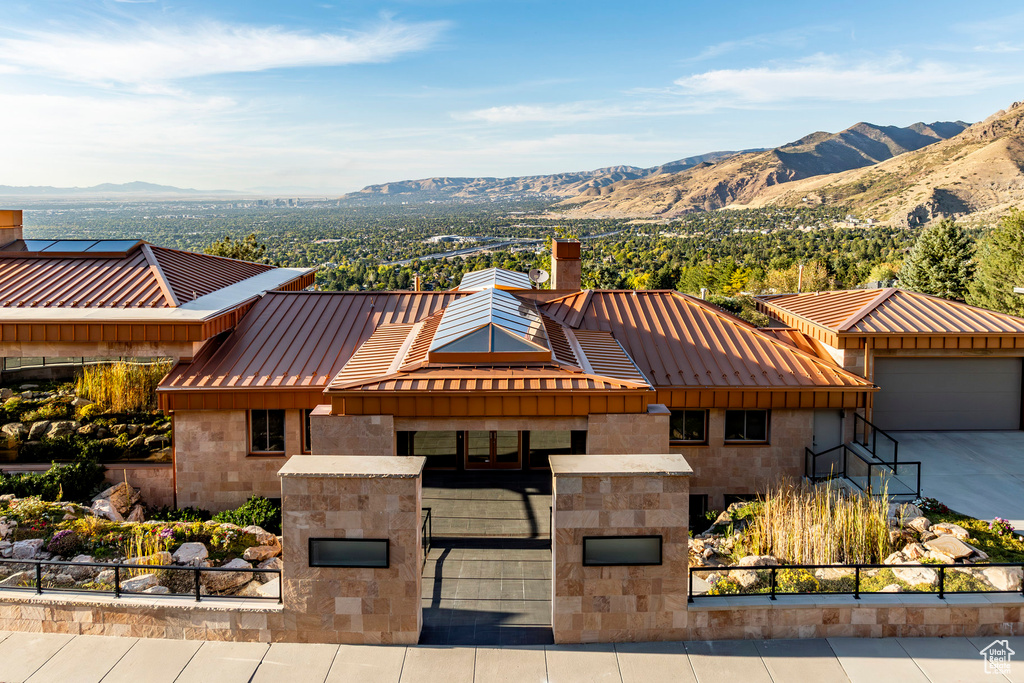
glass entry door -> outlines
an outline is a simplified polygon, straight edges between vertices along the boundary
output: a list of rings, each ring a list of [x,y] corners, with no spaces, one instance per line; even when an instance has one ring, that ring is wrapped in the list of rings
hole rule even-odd
[[[468,431],[466,434],[465,469],[521,469],[522,463],[520,440],[520,433],[516,431]]]

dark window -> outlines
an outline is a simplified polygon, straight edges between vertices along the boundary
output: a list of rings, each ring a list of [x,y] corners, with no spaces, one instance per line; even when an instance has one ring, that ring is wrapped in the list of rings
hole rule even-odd
[[[611,566],[662,565],[662,535],[644,536],[599,536],[583,537],[583,566]]]
[[[704,494],[691,494],[689,497],[689,529],[695,535],[702,533],[708,529],[711,525],[711,520],[707,520],[708,504],[708,495]]]
[[[389,568],[389,539],[345,539],[309,538],[309,567],[377,568]]]
[[[311,441],[310,418],[313,409],[303,409],[302,411],[303,441],[303,453],[311,453]]]
[[[396,433],[397,445],[397,454],[404,456],[423,456],[427,458],[426,467],[441,469],[457,469],[460,458],[462,436],[461,432],[449,431],[435,431],[421,430],[419,431],[400,431]]]
[[[724,494],[724,504],[726,509],[731,505],[735,503],[744,503],[754,501],[758,498],[755,494]]]
[[[701,443],[706,443],[707,410],[675,410],[671,412],[670,425],[670,440],[682,442]]]
[[[250,415],[250,452],[257,453],[283,453],[285,449],[284,424],[284,410],[251,410]]]
[[[767,410],[726,410],[725,417],[725,441],[768,442],[768,426],[769,414]]]
[[[560,431],[532,430],[523,433],[524,449],[529,455],[529,467],[535,469],[546,469],[550,467],[549,456],[554,455],[584,454],[586,450],[586,430]]]

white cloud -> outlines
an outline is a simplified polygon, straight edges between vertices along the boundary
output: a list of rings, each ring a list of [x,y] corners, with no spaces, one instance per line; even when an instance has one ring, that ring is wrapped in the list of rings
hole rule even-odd
[[[24,72],[49,75],[76,82],[139,85],[207,75],[259,71],[278,68],[340,65],[388,61],[406,53],[423,50],[436,41],[445,26],[444,22],[410,23],[386,21],[372,29],[358,32],[310,34],[273,27],[234,26],[212,23],[190,26],[159,27],[155,26],[121,27],[113,34],[22,32],[17,36],[0,38],[0,70],[18,69]]]
[[[679,79],[675,82],[685,95],[720,98],[720,105],[737,105],[779,103],[803,100],[854,101],[906,100],[972,94],[993,86],[1021,82],[1024,78],[1020,75],[1004,76],[985,69],[963,67],[937,62],[911,62],[897,55],[886,59],[849,63],[833,56],[819,55],[812,58],[787,65],[776,65],[745,69],[713,70]]]

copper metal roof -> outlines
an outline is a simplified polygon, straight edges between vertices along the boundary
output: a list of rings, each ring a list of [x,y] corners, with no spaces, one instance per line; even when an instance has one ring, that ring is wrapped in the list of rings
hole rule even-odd
[[[63,254],[48,256],[43,251],[31,256],[21,256],[14,252],[0,253],[0,308],[172,308],[273,269],[271,266],[157,247],[142,243],[116,258],[93,256],[87,251],[75,256]]]
[[[971,306],[964,303],[904,290],[890,288],[878,290],[853,290],[768,296],[759,298],[769,309],[780,309],[833,332],[856,335],[973,334],[1024,334],[1024,319]]]
[[[161,390],[232,388],[282,388],[325,387],[329,382],[379,326],[391,324],[407,325],[419,322],[463,295],[456,292],[267,292],[232,332],[207,343],[192,363],[179,364],[161,384]]]
[[[516,290],[531,289],[533,284],[528,275],[524,273],[498,268],[491,268],[469,272],[463,275],[457,290],[466,292],[479,291],[489,288],[493,288],[505,290]]]
[[[566,333],[577,341],[583,368],[587,372],[603,376],[616,378],[649,385],[647,380],[632,359],[609,332],[580,329]]]
[[[650,390],[647,384],[598,376],[554,366],[521,366],[499,367],[473,366],[440,366],[420,368],[410,372],[400,372],[338,387],[332,383],[330,390],[357,390],[361,392],[423,392],[454,393],[493,392],[534,392],[625,391]]]
[[[675,291],[591,291],[579,292],[541,305],[541,309],[554,319],[576,329],[609,332],[623,347],[643,374],[658,388],[755,388],[760,389],[813,388],[872,388],[869,382],[826,361],[792,346],[698,300]]]

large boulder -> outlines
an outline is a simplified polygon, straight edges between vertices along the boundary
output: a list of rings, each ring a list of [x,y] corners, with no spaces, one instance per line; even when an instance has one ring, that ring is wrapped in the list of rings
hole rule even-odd
[[[9,541],[3,539],[0,543],[0,557],[5,558],[11,558],[13,544]]]
[[[917,506],[911,503],[893,503],[889,505],[888,514],[890,518],[895,518],[898,520],[909,520],[923,516],[922,510]]]
[[[958,525],[950,523],[936,523],[929,530],[938,535],[951,535],[961,541],[965,541],[969,539],[970,535],[968,531]]]
[[[198,566],[207,558],[209,554],[205,544],[198,542],[188,542],[181,545],[173,554],[172,558],[174,563],[179,565]]]
[[[93,499],[94,501],[108,499],[121,515],[126,515],[141,499],[141,495],[139,490],[135,489],[125,482],[121,482],[110,487],[99,494]]]
[[[158,578],[156,574],[150,573],[120,580],[120,586],[121,590],[127,592],[142,592],[153,587],[158,585]]]
[[[766,555],[762,556],[754,555],[749,555],[741,558],[736,565],[741,566],[754,566],[758,567],[769,566],[778,566],[779,563],[776,557]]]
[[[41,550],[45,543],[45,539],[30,539],[21,541],[14,542],[12,549],[12,559],[34,559]]]
[[[281,553],[281,546],[260,545],[262,546],[253,546],[246,549],[243,554],[243,560],[261,562],[275,557]]]
[[[908,560],[913,561],[918,561],[927,554],[927,549],[919,543],[910,543],[901,551]]]
[[[22,440],[28,435],[29,431],[25,426],[25,425],[19,422],[15,422],[6,424],[0,427],[0,431],[5,437],[18,440]]]
[[[5,518],[0,518],[0,539],[9,539],[18,525],[15,520],[4,517]]]
[[[145,521],[145,511],[144,506],[140,504],[135,504],[132,508],[128,515],[126,517],[126,521],[131,522],[141,522]]]
[[[101,499],[93,502],[91,509],[96,516],[102,517],[113,521],[120,522],[124,522],[124,517],[112,503],[109,499]]]
[[[960,559],[968,557],[974,553],[974,549],[962,541],[950,534],[944,534],[937,537],[924,543],[924,546],[930,550],[941,553],[954,559]]]
[[[919,516],[908,521],[906,526],[920,533],[928,531],[931,527],[931,522],[927,517]]]
[[[148,448],[163,448],[170,445],[170,440],[164,435],[143,436],[143,445]]]
[[[51,439],[67,436],[74,434],[81,425],[75,421],[62,420],[51,422],[47,431],[45,437]]]
[[[280,571],[283,570],[284,564],[280,557],[275,557],[259,563],[258,568],[261,569],[272,569]],[[256,581],[262,583],[266,583],[278,579],[279,576],[267,573],[259,573],[255,575]]]
[[[91,405],[94,401],[81,397],[76,397],[70,402],[71,406],[76,408],[83,407],[87,405]]]
[[[203,584],[209,591],[220,593],[230,591],[248,583],[253,579],[253,573],[242,571],[208,571],[202,573],[201,580]],[[223,565],[221,569],[251,569],[252,565],[244,560],[237,558]]]
[[[992,567],[979,569],[982,575],[996,590],[1005,591],[1019,591],[1021,587],[1022,578],[1024,578],[1024,570],[1020,567]]]
[[[33,441],[39,441],[46,435],[50,426],[50,421],[36,421],[31,424],[28,433],[28,440]]]
[[[98,572],[100,568],[77,565],[73,565],[66,568],[66,572],[70,575],[77,581],[85,581],[94,578]],[[77,563],[90,563],[94,562],[94,557],[87,555],[76,555],[71,561]]]
[[[912,586],[923,585],[936,586],[938,583],[938,573],[936,570],[924,567],[914,566],[909,567],[893,567],[892,571],[896,578]]]
[[[0,401],[5,401],[10,398],[13,397],[15,392],[12,389],[4,387],[6,388],[0,388]]]

